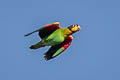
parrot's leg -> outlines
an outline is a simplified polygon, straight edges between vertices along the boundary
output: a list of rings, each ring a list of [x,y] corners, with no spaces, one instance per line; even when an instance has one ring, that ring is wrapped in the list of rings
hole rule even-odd
[[[43,45],[44,41],[43,39],[42,41],[41,41],[34,45],[30,46],[30,49],[37,49],[43,47],[45,47],[44,43]]]

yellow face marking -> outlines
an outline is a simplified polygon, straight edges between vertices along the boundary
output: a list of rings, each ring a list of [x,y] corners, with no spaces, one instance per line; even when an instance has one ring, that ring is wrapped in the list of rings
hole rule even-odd
[[[78,29],[78,28],[79,27],[75,26],[70,30],[75,31],[79,30]]]

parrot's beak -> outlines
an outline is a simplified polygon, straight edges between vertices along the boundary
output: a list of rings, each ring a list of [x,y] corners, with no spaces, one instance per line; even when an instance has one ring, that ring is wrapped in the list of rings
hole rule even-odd
[[[81,28],[80,26],[76,26],[78,27],[78,31],[82,29]]]

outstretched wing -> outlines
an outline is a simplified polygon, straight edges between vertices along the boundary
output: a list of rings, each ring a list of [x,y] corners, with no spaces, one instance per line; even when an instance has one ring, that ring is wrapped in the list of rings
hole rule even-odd
[[[29,33],[23,36],[25,36],[25,37],[30,35],[36,32],[39,32],[39,36],[42,38],[43,38],[48,35],[49,35],[56,30],[61,28],[59,24],[59,22],[53,22],[55,23],[45,25],[45,26],[41,28]]]
[[[39,35],[41,38],[45,38],[44,37],[49,35],[55,31],[56,30],[62,28],[58,25],[60,24],[56,24],[55,23],[51,24],[44,25],[46,26],[44,27],[43,28],[39,30]]]
[[[44,58],[47,60],[49,60],[57,56],[64,51],[69,47],[73,39],[73,37],[72,36],[68,36],[70,37],[66,38],[64,42],[58,45],[52,46],[48,51],[47,53],[46,51]]]

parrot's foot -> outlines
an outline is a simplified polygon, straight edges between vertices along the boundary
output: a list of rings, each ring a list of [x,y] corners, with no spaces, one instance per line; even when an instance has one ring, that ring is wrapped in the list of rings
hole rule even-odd
[[[37,49],[43,47],[45,47],[45,45],[42,45],[38,47],[38,46],[33,45],[28,48],[33,49]]]

